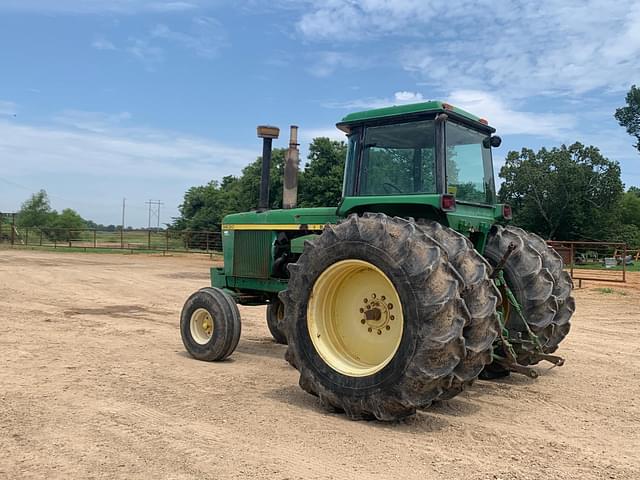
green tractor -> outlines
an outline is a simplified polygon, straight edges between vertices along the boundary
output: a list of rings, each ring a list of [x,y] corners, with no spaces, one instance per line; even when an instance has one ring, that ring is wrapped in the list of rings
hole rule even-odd
[[[240,336],[241,323],[237,305],[268,305],[266,322],[276,342],[288,344],[285,359],[300,372],[299,385],[318,398],[325,407],[355,418],[400,419],[439,400],[452,398],[481,375],[490,378],[516,372],[537,377],[532,366],[543,360],[562,366],[563,359],[552,354],[568,332],[575,307],[570,276],[564,271],[561,257],[537,236],[506,224],[511,217],[511,207],[496,202],[491,149],[502,143],[485,120],[445,103],[434,101],[349,114],[337,126],[349,138],[341,203],[337,207],[295,208],[297,181],[297,157],[290,154],[285,169],[283,209],[267,209],[271,141],[279,135],[275,127],[258,127],[264,141],[260,205],[256,211],[227,215],[222,224],[224,267],[211,269],[212,286],[195,292],[185,303],[181,316],[181,335],[187,351],[198,360],[219,361],[233,353]],[[290,151],[297,146],[293,136]]]

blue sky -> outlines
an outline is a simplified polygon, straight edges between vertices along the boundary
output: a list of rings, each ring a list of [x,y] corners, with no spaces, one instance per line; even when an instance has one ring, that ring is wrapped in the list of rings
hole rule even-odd
[[[122,198],[127,197],[127,225],[146,226],[148,199],[163,200],[162,222],[170,222],[188,187],[236,173],[262,151],[254,130],[257,124],[299,125],[303,151],[311,138],[320,135],[342,138],[333,125],[347,112],[373,107],[440,98],[490,120],[504,140],[494,159],[498,170],[508,149],[549,147],[576,141],[599,146],[605,155],[621,163],[625,185],[640,185],[640,156],[632,146],[633,141],[612,117],[631,84],[640,82],[640,2],[580,1],[503,2],[481,1],[408,0],[385,1],[309,0],[236,1],[214,0],[0,0],[0,211],[15,211],[32,192],[46,188],[55,209],[69,207],[100,223],[119,223]],[[286,133],[274,146],[286,146]]]

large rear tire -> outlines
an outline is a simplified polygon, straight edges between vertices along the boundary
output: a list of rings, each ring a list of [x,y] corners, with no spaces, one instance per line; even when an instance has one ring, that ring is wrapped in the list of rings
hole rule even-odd
[[[454,230],[434,221],[419,220],[418,226],[422,231],[439,242],[447,254],[450,263],[461,276],[463,283],[461,295],[470,313],[469,320],[462,331],[465,339],[465,356],[454,371],[452,385],[443,399],[450,398],[472,384],[486,365],[492,363],[493,344],[497,336],[499,327],[497,312],[497,308],[501,301],[501,296],[493,281],[488,277],[492,267],[475,249],[469,239]]]
[[[575,310],[575,302],[571,294],[573,285],[569,274],[563,270],[562,258],[538,236],[516,227],[495,226],[489,236],[484,255],[492,265],[496,266],[507,250],[508,246],[513,243],[516,247],[504,266],[504,276],[507,284],[522,307],[524,317],[533,333],[538,337],[543,353],[549,354],[554,352],[570,330],[570,319]],[[518,361],[521,365],[533,365],[540,361],[535,355],[535,342],[514,343]],[[512,308],[506,320],[506,327],[509,331],[510,337],[515,337],[519,334],[526,338],[527,334],[526,327]]]
[[[334,411],[343,411],[352,419],[371,418],[388,421],[405,417],[447,394],[452,387],[456,369],[466,355],[463,331],[471,319],[460,294],[464,282],[450,263],[442,246],[410,221],[378,214],[366,214],[362,217],[352,216],[339,225],[328,225],[316,239],[305,243],[304,252],[296,263],[289,266],[291,276],[287,290],[281,293],[286,315],[285,328],[289,346],[285,357],[300,373],[299,383],[304,390],[318,397],[325,407]]]

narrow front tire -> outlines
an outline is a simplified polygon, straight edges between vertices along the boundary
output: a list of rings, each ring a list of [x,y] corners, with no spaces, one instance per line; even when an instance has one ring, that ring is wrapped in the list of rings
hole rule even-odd
[[[241,330],[241,324],[239,310],[234,300],[226,293],[220,289],[208,287],[200,290],[191,295],[186,301],[181,313],[180,328],[183,344],[190,355],[199,360],[208,361],[218,361],[223,360],[233,353],[238,343]]]

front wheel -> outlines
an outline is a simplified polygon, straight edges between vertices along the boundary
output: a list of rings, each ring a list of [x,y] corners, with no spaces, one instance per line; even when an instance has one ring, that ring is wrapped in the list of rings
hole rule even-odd
[[[271,303],[267,305],[266,318],[268,328],[273,338],[276,343],[286,345],[287,341],[284,331],[283,324],[285,315],[284,314],[284,305],[278,297],[274,297]]]
[[[234,300],[222,290],[208,287],[200,290],[191,295],[186,301],[181,313],[180,328],[183,343],[188,353],[198,360],[211,361],[218,361],[227,358],[235,349],[239,341],[241,326],[239,310]]]

